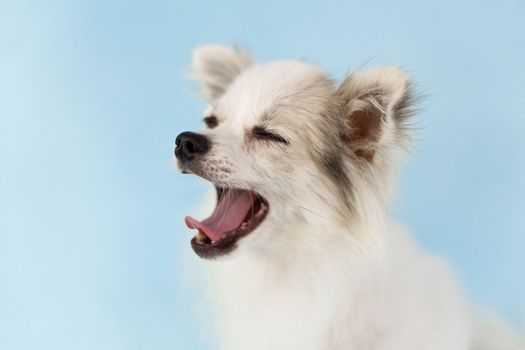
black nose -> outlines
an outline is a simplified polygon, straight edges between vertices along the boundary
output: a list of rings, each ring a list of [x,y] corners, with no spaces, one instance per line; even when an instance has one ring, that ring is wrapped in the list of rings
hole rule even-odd
[[[210,142],[206,136],[199,134],[191,132],[183,132],[177,136],[176,141],[175,156],[181,161],[190,161],[194,159],[198,156],[204,154],[209,150]]]

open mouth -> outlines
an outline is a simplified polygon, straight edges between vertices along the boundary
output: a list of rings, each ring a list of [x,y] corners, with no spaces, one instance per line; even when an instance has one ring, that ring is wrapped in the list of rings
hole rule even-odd
[[[189,216],[185,217],[185,222],[188,228],[198,230],[196,236],[190,241],[193,249],[199,257],[209,259],[224,255],[229,253],[236,248],[239,239],[251,233],[265,218],[268,212],[269,208],[268,202],[261,196],[254,192],[240,189],[222,188],[216,188],[218,198],[216,207],[212,214],[206,219],[199,221]]]

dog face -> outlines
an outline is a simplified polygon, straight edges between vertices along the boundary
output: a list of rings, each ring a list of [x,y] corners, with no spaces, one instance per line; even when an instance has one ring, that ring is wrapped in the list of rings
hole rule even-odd
[[[316,240],[329,238],[330,225],[343,224],[351,218],[358,220],[360,208],[370,207],[373,189],[386,181],[373,175],[379,169],[387,167],[393,149],[404,144],[407,137],[403,123],[410,113],[408,82],[404,74],[393,68],[386,68],[363,73],[353,73],[339,87],[316,66],[298,61],[282,61],[263,65],[255,64],[246,52],[223,46],[208,46],[195,51],[193,68],[196,79],[200,82],[203,96],[210,105],[204,116],[206,128],[199,133],[185,132],[177,137],[175,154],[182,172],[195,174],[212,182],[217,190],[217,206],[209,218],[199,221],[187,216],[186,226],[199,231],[192,241],[192,247],[200,257],[213,258],[231,253],[239,246],[275,250],[299,240],[315,244]],[[307,228],[317,227],[324,231],[313,235]],[[308,236],[296,237],[307,230]]]

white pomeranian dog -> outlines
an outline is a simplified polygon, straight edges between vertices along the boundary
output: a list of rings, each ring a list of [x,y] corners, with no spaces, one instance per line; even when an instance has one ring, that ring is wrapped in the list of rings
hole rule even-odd
[[[257,65],[247,51],[225,46],[212,45],[196,49],[193,58],[193,73],[209,106],[205,114],[206,129],[198,133],[184,132],[177,136],[175,153],[180,171],[198,175],[210,181],[216,189],[217,197],[215,208],[209,217],[202,220],[186,217],[186,226],[198,231],[190,244],[197,255],[210,261],[212,295],[217,308],[219,333],[224,350],[525,350],[514,334],[497,322],[473,322],[452,271],[442,259],[423,253],[389,213],[389,203],[394,192],[394,177],[400,154],[409,146],[414,96],[408,76],[397,68],[389,67],[354,72],[338,85],[317,66],[299,61],[282,61]]]

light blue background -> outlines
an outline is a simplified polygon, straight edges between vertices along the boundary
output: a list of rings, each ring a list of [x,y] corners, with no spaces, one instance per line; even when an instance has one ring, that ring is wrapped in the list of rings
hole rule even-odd
[[[170,163],[175,137],[180,131],[199,128],[202,103],[195,98],[195,88],[186,78],[192,48],[207,42],[247,44],[261,61],[285,58],[304,58],[322,65],[335,77],[341,78],[345,72],[360,65],[399,64],[413,74],[426,98],[420,118],[415,155],[409,156],[399,182],[401,195],[396,203],[396,215],[410,226],[422,245],[448,257],[456,267],[474,301],[488,305],[518,325],[525,314],[525,142],[523,138],[525,126],[525,6],[522,0],[483,2],[449,0],[432,3],[376,1],[219,1],[209,2],[135,1],[0,1],[0,350],[30,349],[215,349],[213,338],[204,331],[207,315],[196,292],[182,281],[184,272],[192,272],[181,255],[189,251],[190,234],[182,225],[183,214],[198,204],[207,186],[196,178],[179,175]]]

